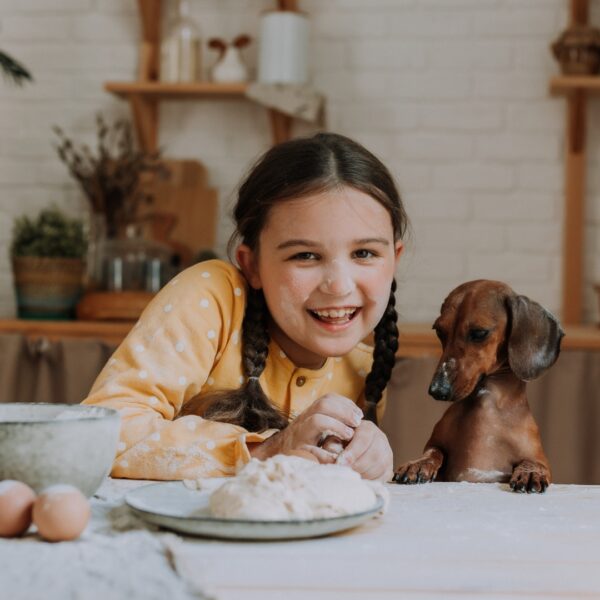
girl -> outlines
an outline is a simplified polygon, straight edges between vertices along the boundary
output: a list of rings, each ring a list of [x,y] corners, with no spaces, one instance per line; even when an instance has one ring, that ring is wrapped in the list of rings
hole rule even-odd
[[[389,379],[397,347],[394,271],[403,247],[401,239],[408,220],[389,171],[365,148],[345,137],[327,132],[310,138],[293,140],[271,148],[257,163],[240,187],[234,214],[237,230],[230,242],[240,269],[220,260],[198,263],[180,274],[156,296],[100,374],[84,403],[117,408],[122,416],[121,438],[112,474],[115,478],[176,479],[232,475],[253,456],[262,459],[280,453],[309,452],[322,463],[336,461],[336,455],[322,446],[328,435],[339,439],[345,447],[336,462],[349,465],[367,479],[384,479],[392,476],[392,453],[386,437],[374,423],[383,413],[383,391]],[[374,331],[375,350],[360,342]]]

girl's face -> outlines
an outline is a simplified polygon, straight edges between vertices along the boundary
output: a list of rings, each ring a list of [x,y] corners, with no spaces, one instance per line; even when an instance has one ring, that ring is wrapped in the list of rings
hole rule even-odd
[[[402,249],[402,242],[394,240],[391,218],[386,208],[370,196],[351,187],[341,187],[334,190],[283,202],[272,207],[259,238],[259,251],[253,251],[243,243],[237,250],[237,259],[251,286],[256,289],[262,288],[271,316],[271,335],[285,353],[298,367],[319,368],[327,357],[345,355],[371,332],[381,318],[388,303],[394,271]]]

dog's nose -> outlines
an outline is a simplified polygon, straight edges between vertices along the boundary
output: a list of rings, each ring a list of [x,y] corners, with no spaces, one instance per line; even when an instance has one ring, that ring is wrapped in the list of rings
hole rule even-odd
[[[432,380],[429,389],[429,393],[434,399],[442,401],[446,401],[450,399],[452,394],[452,388],[447,378],[443,377],[437,377]]]

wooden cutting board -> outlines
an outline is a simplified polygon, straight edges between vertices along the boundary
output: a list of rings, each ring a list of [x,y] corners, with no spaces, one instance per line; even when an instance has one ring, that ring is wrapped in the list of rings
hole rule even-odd
[[[200,162],[193,160],[166,160],[164,162],[170,174],[167,179],[153,173],[143,185],[145,191],[153,196],[153,203],[139,207],[138,215],[147,219],[154,239],[168,243],[181,254],[185,267],[200,250],[214,249],[216,241],[218,214],[218,190],[208,187],[206,169]]]

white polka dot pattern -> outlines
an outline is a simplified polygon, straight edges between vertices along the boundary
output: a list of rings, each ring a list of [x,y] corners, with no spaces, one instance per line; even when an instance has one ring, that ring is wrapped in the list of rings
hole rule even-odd
[[[216,423],[192,416],[176,420],[177,409],[199,391],[198,383],[203,382],[204,393],[220,389],[235,389],[246,384],[247,378],[241,372],[242,323],[246,285],[239,271],[228,263],[216,261],[205,265],[195,265],[177,276],[177,288],[167,287],[147,306],[144,319],[136,323],[138,329],[122,343],[108,362],[109,369],[100,376],[90,395],[89,404],[102,404],[116,408],[123,415],[121,439],[118,443],[118,457],[115,462],[116,475],[142,479],[183,479],[190,474],[207,477],[232,475],[250,459],[246,442],[259,442],[261,436],[224,423]],[[327,389],[334,391],[346,372],[369,372],[373,352],[359,347],[348,357],[333,357],[326,367],[300,389],[292,385],[295,371],[283,349],[273,341],[263,378],[275,405],[297,415],[307,408]],[[356,375],[344,381],[345,396],[357,399],[364,388],[364,381]],[[177,448],[177,458],[171,453]]]

